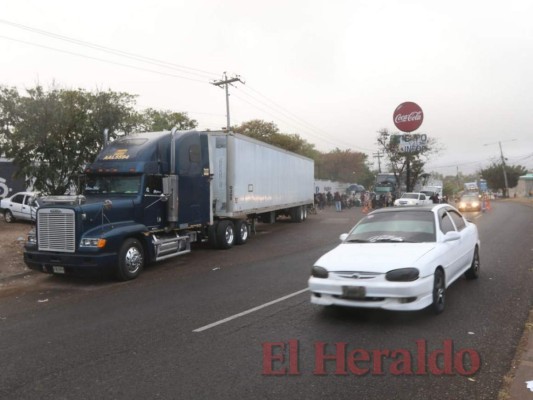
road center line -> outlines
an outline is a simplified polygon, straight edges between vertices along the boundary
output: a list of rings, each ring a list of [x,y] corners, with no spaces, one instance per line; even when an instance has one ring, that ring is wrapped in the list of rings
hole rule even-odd
[[[240,317],[251,313],[267,307],[295,296],[308,291],[307,287],[306,289],[301,290],[285,296],[269,302],[253,308],[245,311],[226,318],[210,324],[193,330],[193,332],[201,332],[214,327],[221,324],[225,323]]]

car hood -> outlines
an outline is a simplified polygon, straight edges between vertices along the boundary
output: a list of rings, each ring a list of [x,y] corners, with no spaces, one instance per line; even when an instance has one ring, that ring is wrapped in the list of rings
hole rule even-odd
[[[411,267],[413,267],[417,261],[436,247],[436,243],[342,243],[334,249],[330,251],[317,260],[315,265],[323,267],[330,271],[370,271],[380,273],[385,273],[393,269]]]

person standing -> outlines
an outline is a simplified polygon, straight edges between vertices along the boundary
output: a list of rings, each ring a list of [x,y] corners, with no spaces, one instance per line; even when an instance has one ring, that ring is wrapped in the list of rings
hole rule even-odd
[[[342,211],[342,207],[341,200],[342,200],[340,195],[339,192],[335,192],[334,196],[333,200],[334,199],[336,210],[338,212]]]

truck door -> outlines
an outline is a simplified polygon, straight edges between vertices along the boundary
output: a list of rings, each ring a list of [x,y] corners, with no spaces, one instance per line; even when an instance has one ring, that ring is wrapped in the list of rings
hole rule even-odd
[[[143,198],[144,223],[148,228],[157,229],[165,226],[166,216],[166,203],[161,200],[161,194],[163,193],[162,176],[160,175],[147,175],[145,178]]]

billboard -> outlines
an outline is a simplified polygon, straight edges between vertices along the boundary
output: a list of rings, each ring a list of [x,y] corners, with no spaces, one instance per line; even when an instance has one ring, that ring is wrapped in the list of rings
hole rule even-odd
[[[419,152],[423,151],[427,149],[428,139],[427,134],[397,134],[395,135],[391,135],[390,140],[392,145],[398,146],[399,153],[412,153]]]

